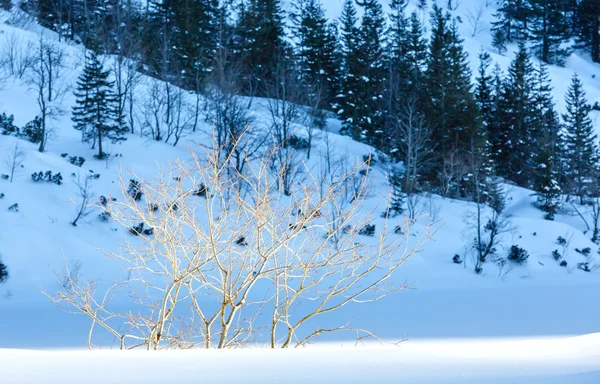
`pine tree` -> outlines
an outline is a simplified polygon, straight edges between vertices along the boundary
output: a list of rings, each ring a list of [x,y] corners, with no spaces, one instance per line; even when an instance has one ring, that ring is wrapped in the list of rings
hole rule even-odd
[[[533,51],[537,57],[546,63],[552,64],[563,65],[566,57],[571,53],[569,48],[564,46],[570,36],[571,26],[567,17],[567,3],[563,0],[530,0],[531,4],[531,8],[530,35],[533,42]]]
[[[118,101],[112,89],[114,83],[109,81],[110,71],[105,70],[95,54],[91,51],[86,58],[86,63],[83,71],[77,82],[77,86],[75,91],[76,103],[72,110],[72,119],[74,123],[74,129],[82,131],[82,139],[87,142],[93,141],[92,149],[98,142],[98,160],[106,157],[102,145],[103,139],[109,139],[113,141],[123,140],[122,136],[127,130],[123,123],[123,118],[119,113]]]
[[[359,65],[359,36],[357,11],[353,0],[345,0],[340,22],[341,33],[340,40],[342,60],[341,83],[341,92],[338,98],[338,102],[339,108],[337,112],[342,122],[342,132],[346,134],[355,135],[355,127],[359,117],[356,108],[358,103],[360,70]]]
[[[328,22],[321,4],[319,0],[300,0],[296,7],[296,12],[294,16],[294,36],[296,40],[296,50],[295,55],[302,83],[306,85],[309,92],[314,93],[318,91],[319,95],[309,95],[309,98],[320,98],[319,108],[326,109],[331,108],[333,102],[339,91],[339,62],[337,51],[336,28]]]
[[[590,193],[593,188],[594,179],[593,178],[598,161],[598,154],[597,137],[594,131],[593,123],[589,115],[591,108],[587,102],[586,95],[581,82],[578,76],[574,75],[565,98],[566,104],[566,112],[563,116],[564,123],[565,157],[566,171],[569,192],[579,198],[580,203],[584,203],[585,199]]]
[[[363,9],[363,15],[359,32],[359,50],[358,63],[360,68],[358,113],[357,130],[362,140],[380,147],[385,142],[384,125],[384,91],[386,76],[386,67],[384,49],[385,20],[381,3],[377,0],[356,0]]]
[[[560,184],[560,140],[559,136],[560,126],[558,115],[554,108],[554,103],[552,99],[552,90],[546,65],[542,62],[536,70],[534,89],[534,102],[536,113],[532,135],[529,142],[534,146],[533,165],[534,178],[533,188],[536,193],[538,205],[545,213],[545,218],[552,221],[558,209],[561,191]]]
[[[264,96],[274,83],[278,65],[282,64],[282,59],[288,55],[288,48],[285,42],[284,17],[281,8],[280,0],[243,0],[238,11],[238,20],[236,26],[236,34],[234,47],[238,58],[238,62],[242,62],[245,81],[244,88],[246,93],[253,94],[258,92]]]
[[[535,108],[533,92],[534,82],[534,69],[524,44],[520,44],[519,50],[508,71],[507,76],[503,83],[501,94],[499,99],[498,128],[499,141],[493,151],[498,168],[502,175],[525,187],[531,187],[531,169],[533,150],[530,141],[533,136],[532,132],[535,120]]]
[[[342,88],[339,113],[343,122],[343,130],[354,138],[380,147],[385,140],[384,129],[384,90],[386,74],[386,69],[383,42],[385,23],[381,4],[376,0],[365,0],[357,2],[363,9],[363,16],[359,27],[357,23],[356,11],[353,0],[346,0],[341,18],[343,66]]]
[[[438,144],[444,161],[454,154],[459,154],[466,162],[466,156],[471,147],[471,136],[478,129],[476,104],[471,89],[471,74],[466,54],[463,49],[461,40],[459,36],[456,23],[450,23],[450,17],[448,13],[444,14],[439,6],[435,5],[432,12],[432,35],[429,47],[426,72],[424,78],[424,90],[421,100],[424,115],[433,131],[432,141]]]
[[[389,183],[392,189],[392,192],[390,201],[390,205],[388,209],[387,216],[394,217],[403,213],[404,212],[405,196],[402,190],[403,180],[403,176],[397,171],[393,171],[388,178]]]
[[[475,96],[479,111],[479,115],[482,123],[486,130],[494,124],[495,110],[495,101],[492,75],[489,70],[491,63],[491,55],[482,49],[479,54],[479,62],[478,75],[476,79]]]
[[[218,39],[217,30],[220,9],[218,0],[186,0],[184,1],[172,1],[171,5],[174,18],[174,27],[173,36],[176,65],[181,84],[188,87],[192,86],[196,82],[201,82],[211,71]]]
[[[496,21],[492,23],[493,46],[499,50],[502,54],[506,49],[506,43],[510,43],[518,41],[525,41],[528,37],[528,22],[531,13],[530,4],[530,0],[500,0],[500,4],[495,15]]]
[[[578,24],[576,28],[578,47],[583,48],[589,51],[594,62],[600,63],[600,4],[598,0],[580,0],[578,7],[578,16],[577,18]]]

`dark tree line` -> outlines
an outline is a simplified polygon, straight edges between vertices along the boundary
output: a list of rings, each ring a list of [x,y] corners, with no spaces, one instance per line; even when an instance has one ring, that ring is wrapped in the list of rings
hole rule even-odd
[[[151,134],[155,139],[168,141],[172,130],[178,140],[182,125],[174,119],[181,96],[169,84],[206,94],[211,105],[226,109],[211,112],[222,120],[222,147],[234,145],[244,127],[231,128],[232,121],[248,122],[243,106],[235,95],[265,96],[282,101],[269,103],[278,142],[282,149],[282,163],[288,164],[289,123],[298,116],[298,103],[311,107],[309,127],[322,126],[325,111],[339,115],[343,133],[370,144],[406,166],[392,177],[396,200],[425,191],[492,204],[499,177],[535,191],[549,219],[556,213],[560,193],[576,196],[582,202],[597,194],[597,145],[581,80],[574,78],[566,98],[568,112],[560,117],[555,108],[546,63],[561,64],[574,47],[589,50],[593,60],[600,62],[600,0],[500,0],[493,29],[494,45],[502,52],[508,43],[519,43],[519,50],[506,74],[493,64],[489,55],[482,51],[475,83],[458,29],[459,21],[435,3],[419,2],[419,12],[407,13],[408,0],[390,0],[390,12],[386,15],[379,0],[345,0],[340,20],[327,20],[321,0],[297,0],[289,15],[283,12],[280,0],[248,0],[232,1],[202,0],[154,0],[143,4],[129,0],[37,0],[23,3],[45,25],[60,32],[62,36],[83,42],[97,53],[109,53],[137,60],[140,70],[167,83],[156,87],[156,92],[166,94],[164,104],[153,107],[154,116],[164,112],[166,128],[157,123]],[[103,137],[118,138],[124,131],[123,101],[127,91],[115,90],[103,68],[90,57],[85,75],[97,79],[88,84],[83,78],[79,85],[75,121],[85,140],[100,144]],[[83,108],[95,105],[107,109],[110,121],[94,120],[94,111]],[[430,36],[425,38],[422,14],[429,10]],[[94,104],[89,95],[104,95],[106,102]],[[236,110],[235,119],[222,114],[225,110]],[[532,57],[541,59],[536,65]]]
[[[588,51],[595,62],[600,62],[600,1],[596,0],[499,0],[499,5],[493,29],[494,45],[500,52],[504,52],[507,43],[522,42],[531,42],[536,56],[546,63],[561,65],[572,49],[570,42],[573,37],[576,42],[575,48],[582,48]]]

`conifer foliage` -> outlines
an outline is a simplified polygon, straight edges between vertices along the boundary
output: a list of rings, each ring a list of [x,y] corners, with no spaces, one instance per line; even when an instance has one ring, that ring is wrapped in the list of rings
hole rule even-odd
[[[123,135],[127,130],[124,124],[123,118],[119,113],[118,101],[113,89],[113,82],[109,80],[110,71],[105,69],[95,53],[91,52],[87,54],[85,66],[82,73],[77,82],[77,86],[75,91],[76,103],[72,111],[72,118],[75,129],[81,131],[83,142],[92,142],[92,148],[98,146],[97,158],[102,159],[107,155],[103,150],[103,140],[119,141],[123,139]]]
[[[565,171],[569,185],[569,190],[573,195],[577,196],[582,204],[591,195],[595,182],[594,178],[598,160],[598,150],[597,139],[591,119],[589,115],[591,108],[587,101],[580,78],[576,74],[572,80],[565,99],[567,112],[563,115],[565,134],[565,160],[566,167]]]

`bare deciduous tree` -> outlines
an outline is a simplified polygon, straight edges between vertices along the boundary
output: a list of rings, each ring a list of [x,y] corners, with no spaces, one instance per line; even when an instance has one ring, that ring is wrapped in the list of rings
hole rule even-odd
[[[91,202],[93,195],[91,188],[93,179],[91,175],[87,174],[82,180],[79,175],[76,184],[78,191],[80,201],[77,202],[71,201],[77,204],[77,210],[75,219],[71,223],[71,225],[76,226],[78,221],[83,218],[90,214],[93,208]]]
[[[12,183],[16,172],[21,166],[25,157],[25,153],[21,149],[19,145],[20,141],[18,139],[15,141],[15,145],[13,149],[7,156],[5,160],[6,165],[10,168],[10,183]]]
[[[420,179],[424,172],[428,171],[434,162],[435,151],[435,146],[431,141],[431,130],[425,123],[423,118],[417,110],[416,100],[408,100],[404,106],[400,110],[400,115],[396,117],[396,129],[400,138],[398,145],[401,153],[405,168],[404,179],[404,192],[407,196],[406,203],[409,218],[413,219],[419,214],[420,196],[421,188]]]
[[[483,26],[481,22],[481,19],[487,6],[488,5],[480,3],[475,6],[475,9],[467,9],[467,20],[472,29],[472,33],[471,37],[474,37],[484,30]]]
[[[5,41],[1,51],[2,59],[2,65],[8,75],[21,78],[25,75],[27,71],[31,69],[35,61],[35,57],[31,53],[35,49],[30,42],[24,43],[22,38],[18,34],[13,32],[9,35]]]
[[[61,46],[55,42],[44,37],[43,33],[39,33],[38,43],[35,48],[36,54],[30,75],[27,80],[30,86],[37,96],[37,103],[40,111],[41,127],[42,132],[39,148],[39,152],[44,152],[51,133],[50,121],[55,119],[63,113],[61,106],[62,98],[65,94],[67,90],[66,84],[62,83],[60,80],[64,66],[64,52]]]
[[[127,183],[123,181],[124,200],[108,204],[113,219],[127,227],[143,222],[147,231],[132,230],[137,236],[119,251],[108,255],[120,261],[129,270],[128,280],[110,286],[101,294],[97,280],[83,281],[62,277],[62,289],[50,298],[61,308],[88,316],[92,322],[89,341],[96,325],[107,330],[119,341],[120,348],[226,348],[247,345],[252,342],[263,343],[273,348],[301,346],[325,333],[350,330],[358,334],[358,338],[375,336],[367,330],[353,328],[344,323],[324,326],[318,319],[347,305],[378,300],[406,286],[394,279],[395,273],[428,236],[428,229],[417,236],[396,236],[384,221],[376,237],[362,238],[356,230],[372,219],[361,210],[363,199],[358,195],[337,219],[328,208],[338,199],[346,177],[342,176],[319,195],[319,182],[311,177],[301,185],[294,199],[283,199],[275,191],[278,178],[270,173],[270,159],[254,160],[247,175],[248,193],[231,195],[232,186],[216,151],[210,151],[205,159],[192,151],[193,161],[174,163],[153,182],[141,181],[147,202],[137,202],[126,193]],[[115,311],[110,308],[111,298],[134,297],[136,310]],[[206,188],[202,194],[197,193],[200,184]],[[150,201],[156,209],[147,209]]]

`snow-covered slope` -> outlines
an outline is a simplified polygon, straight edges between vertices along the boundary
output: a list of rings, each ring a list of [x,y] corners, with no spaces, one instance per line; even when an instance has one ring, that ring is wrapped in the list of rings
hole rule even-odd
[[[580,335],[599,331],[600,317],[600,257],[597,246],[590,241],[584,221],[573,213],[563,212],[552,222],[543,220],[543,214],[532,205],[532,192],[507,185],[509,199],[507,209],[514,229],[503,238],[499,253],[505,254],[511,245],[518,244],[530,252],[528,264],[499,266],[487,263],[481,276],[472,272],[472,261],[467,260],[467,268],[451,263],[454,254],[465,255],[473,238],[465,224],[465,215],[474,209],[470,203],[431,196],[423,199],[424,209],[437,223],[434,238],[402,267],[397,277],[408,281],[414,290],[403,291],[378,302],[358,307],[350,305],[334,315],[346,319],[354,316],[353,326],[370,329],[386,339],[519,336]],[[73,129],[69,111],[74,99],[69,94],[64,101],[66,113],[54,122],[55,133],[45,153],[39,153],[35,145],[24,141],[18,143],[25,153],[22,169],[18,167],[14,182],[0,181],[0,250],[10,272],[10,280],[0,286],[0,347],[85,347],[88,319],[65,314],[53,307],[40,291],[55,291],[58,285],[53,269],[62,270],[64,263],[80,262],[84,277],[117,278],[124,273],[113,260],[107,260],[97,248],[113,251],[128,232],[113,223],[99,223],[93,213],[76,228],[69,224],[75,215],[77,195],[76,179],[88,172],[101,174],[92,187],[96,196],[118,194],[118,177],[132,170],[140,177],[149,177],[157,173],[157,166],[178,158],[187,158],[189,144],[209,141],[211,125],[203,122],[199,132],[185,138],[177,147],[132,135],[124,143],[108,148],[108,152],[123,154],[108,161],[93,160],[94,151],[81,141],[80,133]],[[483,47],[506,70],[517,47],[510,47],[506,55],[501,56],[491,50],[489,28],[494,5],[486,7],[484,0],[461,0],[458,9],[452,13],[463,21],[460,28],[474,70],[477,65],[477,54]],[[563,97],[573,72],[581,75],[590,103],[600,99],[600,67],[577,52],[568,59],[565,68],[549,67],[555,101],[560,112],[564,107]],[[0,90],[0,111],[15,114],[15,124],[22,126],[37,114],[36,95],[22,79],[9,78]],[[328,135],[340,158],[357,162],[372,149],[335,133],[339,122],[331,120],[330,129],[318,134],[310,167],[319,168],[319,155],[324,149],[324,135]],[[81,70],[82,47],[61,43],[68,55],[65,82],[71,86]],[[24,43],[38,40],[39,28],[21,29],[0,23],[0,47],[15,35]],[[388,193],[384,170],[376,167],[372,179],[373,192],[366,209],[375,209]],[[47,170],[62,173],[64,185],[32,183],[30,173]],[[552,256],[559,235],[570,241],[564,255],[569,266],[561,268]],[[0,136],[0,161],[11,153],[17,139],[11,136]],[[485,8],[476,35],[467,20],[480,6]],[[82,168],[74,166],[61,157],[62,153],[87,158]],[[330,15],[339,15],[342,0],[324,0]],[[268,120],[258,101],[254,116],[257,126]],[[577,262],[589,261],[592,272],[577,270]],[[587,247],[593,249],[587,258],[574,250]],[[18,213],[7,210],[14,203],[20,204]],[[596,113],[593,117],[600,134],[600,118]],[[1,162],[0,173],[8,173],[7,165]],[[53,38],[51,32],[45,31],[47,38]],[[144,84],[139,91],[143,96]]]

